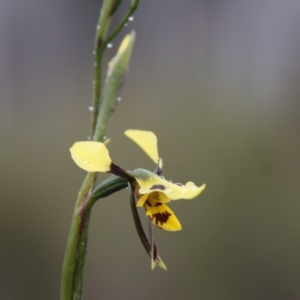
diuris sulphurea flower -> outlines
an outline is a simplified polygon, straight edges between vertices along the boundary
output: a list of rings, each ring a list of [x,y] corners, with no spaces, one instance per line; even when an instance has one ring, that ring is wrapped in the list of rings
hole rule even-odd
[[[132,130],[127,130],[124,134],[128,137],[144,150],[148,156],[152,159],[157,166],[156,171],[154,172],[139,168],[132,171],[126,171],[112,162],[107,148],[104,143],[91,141],[86,141],[76,142],[70,149],[71,155],[76,164],[81,168],[89,172],[101,172],[112,173],[118,176],[124,177],[128,180],[131,192],[136,200],[136,207],[145,207],[146,214],[154,225],[162,229],[169,231],[176,231],[181,230],[181,225],[179,221],[172,210],[168,207],[167,203],[181,199],[192,199],[198,196],[205,188],[205,183],[199,187],[190,181],[185,184],[175,183],[170,182],[161,177],[162,169],[162,160],[159,156],[158,152],[156,135],[150,131]]]

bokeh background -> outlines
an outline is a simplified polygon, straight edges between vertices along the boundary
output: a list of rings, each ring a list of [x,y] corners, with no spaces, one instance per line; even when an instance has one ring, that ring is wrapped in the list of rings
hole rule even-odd
[[[196,0],[176,1],[142,1],[133,19],[107,52],[107,61],[115,53],[121,37],[131,30],[138,32],[130,69],[122,93],[122,98],[112,118],[108,134],[112,141],[109,147],[115,162],[127,169],[142,167],[152,170],[154,166],[139,148],[124,137],[123,131],[128,128],[152,130],[158,135],[160,155],[164,158],[164,175],[176,182],[194,181],[198,184],[207,183],[207,188],[201,196],[191,201],[179,201],[171,204],[183,226],[182,232],[172,233],[155,230],[155,236],[161,256],[168,267],[168,271],[150,270],[150,262],[137,237],[130,211],[127,190],[98,203],[93,211],[86,267],[85,299],[179,299],[231,300],[236,299],[300,299],[300,191],[299,187],[300,165],[299,111],[300,107],[300,1],[252,1]],[[0,0],[0,130],[1,146],[0,291],[0,299],[59,299],[61,267],[75,199],[85,174],[71,160],[68,149],[74,141],[86,139],[89,132],[90,113],[88,109],[92,97],[93,63],[92,47],[101,1],[22,1]],[[124,13],[129,1],[124,1],[113,22],[113,27]]]

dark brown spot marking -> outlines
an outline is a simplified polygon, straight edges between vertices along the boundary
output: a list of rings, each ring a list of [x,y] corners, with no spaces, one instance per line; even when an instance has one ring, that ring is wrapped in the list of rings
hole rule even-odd
[[[152,205],[147,199],[145,202],[145,206],[146,205],[150,207],[152,207]]]
[[[157,184],[159,185],[154,185],[149,189],[152,190],[157,189],[164,190],[165,188],[165,186],[161,185]]]
[[[154,217],[155,221],[155,223],[158,227],[160,222],[161,225],[167,223],[168,220],[171,215],[169,212],[165,211],[166,212],[153,214],[152,221]]]
[[[155,205],[155,207],[161,206],[163,204],[159,202],[158,201]]]

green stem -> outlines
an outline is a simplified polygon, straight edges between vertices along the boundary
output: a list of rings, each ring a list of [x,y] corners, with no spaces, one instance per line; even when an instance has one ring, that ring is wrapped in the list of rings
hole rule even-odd
[[[69,235],[63,264],[61,288],[61,300],[82,300],[83,275],[84,263],[85,259],[91,208],[95,202],[95,197],[90,197],[96,181],[97,173],[88,173],[79,192],[75,206]],[[110,17],[114,12],[120,3],[120,0],[104,0],[101,11],[97,28],[95,43],[94,91],[93,92],[93,106],[91,130],[91,137],[96,141],[102,141],[108,125],[108,121],[111,114],[114,101],[120,85],[118,81],[119,77],[112,76],[115,83],[115,93],[111,93],[111,88],[109,93],[104,92],[101,98],[101,109],[99,112],[101,84],[101,72],[103,55],[107,44],[121,29],[120,25],[114,32],[112,37],[110,36],[109,40],[105,40],[106,35],[109,27]],[[123,183],[118,182],[117,186],[111,186],[105,190],[104,194],[100,192],[99,198],[104,197],[124,187]],[[133,42],[132,42],[129,55],[130,55]],[[128,14],[128,18],[132,13]],[[96,124],[98,128],[96,131]]]
[[[108,196],[122,189],[126,188],[128,184],[126,180],[122,178],[115,176],[111,176],[100,184],[89,198],[84,207],[82,212],[81,223],[81,227],[79,228],[80,236],[79,234],[78,251],[78,262],[76,266],[75,274],[74,279],[74,300],[81,300],[82,298],[84,266],[87,249],[88,236],[89,222],[92,208],[96,201],[100,199]]]
[[[112,41],[122,29],[126,23],[127,23],[129,19],[137,8],[139,3],[139,0],[132,0],[129,8],[127,13],[116,28],[112,33],[106,40],[106,45]]]
[[[89,214],[86,215],[86,219],[84,220],[81,213],[79,213],[87,201],[94,186],[97,175],[96,173],[88,173],[79,192],[75,206],[69,235],[64,259],[62,272],[61,295],[61,300],[81,299],[82,297],[82,275],[78,276],[78,273],[83,274],[83,266],[85,257],[84,253],[80,253],[78,248],[81,242],[87,243],[87,234],[89,219]],[[93,106],[91,130],[92,137],[93,135],[99,112],[99,107],[101,84],[102,57],[106,47],[103,42],[105,38],[110,22],[110,16],[116,7],[116,1],[112,0],[104,0],[101,10],[96,32],[95,45],[94,85],[93,98]],[[78,266],[82,265],[82,271]],[[75,280],[75,278],[81,278],[80,280]],[[78,285],[81,286],[79,290]]]
[[[93,95],[92,113],[91,130],[91,138],[93,137],[97,121],[99,110],[100,99],[101,85],[101,75],[103,55],[105,51],[107,43],[105,43],[105,39],[108,29],[110,22],[110,16],[115,10],[119,3],[116,4],[114,0],[104,0],[100,13],[99,19],[97,27],[96,36],[94,46],[94,53],[93,51],[95,57],[94,68]]]
[[[92,115],[91,134],[91,138],[96,138],[95,133],[100,104],[101,80],[101,74],[103,55],[106,49],[108,44],[114,39],[128,21],[130,17],[137,8],[140,0],[132,0],[129,8],[126,14],[119,24],[108,38],[105,38],[107,33],[110,17],[115,11],[119,5],[121,1],[119,0],[113,1],[109,0],[105,0],[100,15],[99,19],[94,47],[94,53],[95,57],[94,70],[93,95]]]
[[[127,187],[127,181],[119,177],[113,176],[102,182],[92,195],[87,199],[85,207],[76,207],[74,212],[66,252],[63,267],[62,279],[61,298],[63,300],[78,300],[82,299],[83,276],[83,272],[88,236],[88,228],[91,210],[97,200],[108,196],[126,187]],[[89,173],[87,177],[93,174]],[[91,179],[86,178],[86,181]]]
[[[82,217],[82,218],[80,222],[79,233],[79,237],[77,245],[77,255],[78,259],[76,265],[75,264],[74,277],[74,290],[73,299],[76,300],[81,300],[82,298],[83,286],[83,282],[84,266],[86,254],[88,238],[88,234],[90,215],[89,213],[85,213]]]
[[[75,247],[76,247],[76,258],[74,271],[73,276],[73,300],[82,300],[84,266],[87,248],[88,237],[88,233],[90,217],[90,209],[86,209],[86,203],[84,206],[79,208],[76,213],[77,216],[79,216],[79,227],[75,228],[78,235],[77,243]],[[89,198],[84,202],[87,203]]]
[[[61,300],[69,300],[73,299],[74,293],[74,279],[78,256],[78,245],[80,241],[82,231],[80,230],[82,222],[82,215],[80,212],[80,207],[82,203],[86,201],[89,197],[92,186],[95,179],[95,173],[88,173],[83,183],[78,196],[73,216],[66,249],[63,265],[62,275],[61,294]]]

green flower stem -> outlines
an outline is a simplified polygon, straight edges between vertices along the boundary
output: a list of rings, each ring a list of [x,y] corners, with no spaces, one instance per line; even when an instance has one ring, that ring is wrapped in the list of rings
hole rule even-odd
[[[61,297],[62,300],[78,300],[82,299],[83,276],[83,272],[88,235],[89,222],[91,210],[97,200],[108,196],[118,191],[127,187],[127,181],[121,177],[112,176],[100,184],[95,191],[89,198],[84,207],[76,207],[73,218],[64,262],[63,271]],[[93,173],[89,173],[87,177],[88,177]]]
[[[101,11],[97,28],[95,47],[94,89],[93,96],[93,106],[91,130],[91,135],[95,141],[102,141],[108,125],[109,118],[113,110],[129,61],[134,41],[134,33],[132,33],[125,44],[115,57],[110,66],[101,99],[101,109],[99,112],[101,81],[102,57],[108,43],[105,39],[108,29],[110,21],[110,17],[114,12],[120,3],[120,0],[104,0]],[[79,192],[74,211],[69,235],[63,264],[61,290],[61,300],[82,300],[83,272],[87,243],[90,213],[92,207],[95,202],[95,197],[90,197],[96,181],[96,173],[88,173]],[[120,182],[117,186],[109,184],[108,190],[106,189],[104,194],[100,191],[99,198],[104,197],[124,187]],[[114,32],[114,36],[122,29],[119,25]],[[131,13],[127,13],[128,17],[133,13],[130,8]]]
[[[139,0],[132,0],[131,3],[131,4],[127,13],[119,24],[113,32],[106,40],[106,44],[111,42],[117,35],[122,29],[126,23],[127,23],[129,19],[137,8],[139,3]]]
[[[95,190],[89,198],[85,205],[83,210],[79,213],[82,217],[81,218],[81,227],[78,232],[80,233],[78,241],[78,257],[79,257],[75,272],[74,281],[74,293],[73,300],[82,300],[83,279],[85,258],[87,247],[88,237],[89,221],[91,213],[91,210],[96,201],[103,198],[108,196],[122,189],[126,188],[128,184],[126,179],[121,178],[116,176],[112,176],[102,182]]]
[[[78,246],[82,238],[81,236],[82,232],[81,228],[83,223],[82,215],[79,209],[82,203],[86,202],[89,197],[92,186],[95,179],[95,174],[89,173],[86,177],[80,190],[76,204],[73,216],[69,235],[63,265],[62,275],[61,292],[61,300],[71,300],[75,299],[74,294],[75,287],[75,283],[76,269],[78,257]]]
[[[95,137],[94,135],[98,116],[100,104],[101,80],[101,74],[103,55],[106,49],[108,44],[113,40],[122,29],[130,17],[137,8],[140,0],[132,0],[129,8],[126,14],[119,24],[108,38],[105,38],[107,33],[108,28],[111,15],[115,12],[119,5],[121,1],[119,0],[111,1],[113,0],[105,0],[101,11],[99,19],[94,47],[95,62],[94,67],[93,97],[93,103],[91,131],[91,137]]]
[[[93,137],[98,116],[99,112],[100,97],[101,87],[101,76],[103,55],[106,49],[107,44],[105,41],[106,35],[109,27],[110,21],[110,16],[114,13],[120,2],[116,2],[113,0],[104,0],[100,14],[98,23],[94,45],[94,53],[93,51],[95,57],[94,68],[93,95],[93,102],[92,106],[93,108],[92,112],[91,131],[91,137]]]
[[[79,235],[77,246],[77,252],[76,254],[78,258],[76,265],[75,263],[74,276],[74,291],[73,298],[71,299],[77,300],[81,300],[82,298],[83,286],[83,282],[84,266],[86,254],[88,238],[88,232],[89,226],[90,214],[86,213],[85,213],[80,220]]]

